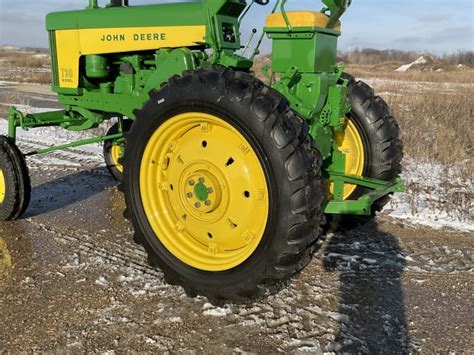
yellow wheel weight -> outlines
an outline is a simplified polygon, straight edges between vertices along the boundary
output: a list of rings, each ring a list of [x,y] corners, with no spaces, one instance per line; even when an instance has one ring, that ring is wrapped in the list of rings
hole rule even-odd
[[[0,203],[3,203],[5,198],[6,190],[6,183],[4,174],[2,169],[0,169]]]
[[[346,128],[343,132],[339,132],[335,134],[335,140],[338,147],[338,150],[345,154],[346,160],[346,166],[345,173],[351,175],[362,176],[363,174],[365,163],[365,153],[362,138],[355,124],[349,119]],[[344,187],[344,192],[343,196],[344,200],[348,199],[353,194],[357,187],[356,185],[346,184]],[[333,193],[334,185],[335,184],[331,183],[330,190],[331,194]]]
[[[240,265],[254,253],[263,238],[269,213],[269,194],[264,170],[256,153],[245,137],[233,126],[217,116],[196,112],[189,112],[172,117],[158,128],[148,142],[143,155],[140,170],[140,190],[144,211],[151,227],[159,240],[169,252],[185,264],[200,270],[217,272],[231,269]]]
[[[117,170],[121,173],[123,173],[123,166],[119,163],[119,159],[121,155],[121,147],[117,145],[113,145],[111,149],[111,157],[114,164]]]

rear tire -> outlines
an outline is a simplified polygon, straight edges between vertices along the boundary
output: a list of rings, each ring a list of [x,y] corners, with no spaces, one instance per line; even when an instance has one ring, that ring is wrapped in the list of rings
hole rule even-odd
[[[0,221],[16,220],[23,215],[29,205],[31,194],[31,184],[28,169],[24,157],[16,146],[6,136],[0,136]]]
[[[182,286],[189,296],[204,295],[214,304],[229,302],[244,302],[276,292],[296,273],[309,263],[320,233],[326,201],[326,187],[321,175],[321,156],[309,139],[307,124],[293,112],[284,98],[277,92],[265,86],[258,80],[244,73],[221,68],[187,72],[181,77],[174,77],[159,91],[151,91],[149,100],[141,110],[136,111],[137,119],[127,139],[124,180],[127,211],[135,229],[135,240],[146,248],[151,265],[160,267],[164,272],[167,282]],[[146,154],[156,131],[162,138],[166,128],[183,121],[188,114],[216,118],[211,129],[221,133],[223,126],[230,127],[249,144],[239,145],[246,156],[255,154],[268,188],[259,190],[254,186],[249,186],[249,195],[233,194],[229,206],[256,195],[253,191],[261,191],[260,199],[268,199],[268,216],[264,221],[260,236],[237,221],[232,227],[255,234],[248,240],[259,241],[248,257],[238,264],[213,270],[186,261],[186,257],[179,257],[181,251],[164,245],[169,243],[164,233],[156,233],[153,220],[167,217],[158,208],[149,212],[140,182],[145,181],[140,170],[153,165],[162,166],[171,171],[181,164],[187,164],[186,155],[179,149],[192,145],[191,151],[203,149],[202,158],[206,165],[222,166],[225,175],[224,161],[210,159],[206,149],[211,148],[218,136],[209,135],[208,143],[198,139],[187,141],[175,138],[165,145],[166,155],[165,162],[158,156],[153,160]],[[184,228],[192,216],[188,214],[184,221],[176,214],[177,222],[170,238],[184,249],[199,235]],[[210,235],[220,253],[205,260],[211,265],[226,258],[226,253],[236,251],[220,250],[219,236],[235,236],[229,227]],[[164,191],[159,196],[163,202],[181,189],[177,181],[167,181],[167,186],[146,180],[152,186],[157,186]],[[250,210],[243,207],[237,219],[255,213],[252,223],[260,221],[257,215],[259,208]],[[213,153],[237,151],[230,141],[221,144]],[[243,156],[236,152],[226,164],[239,164]],[[226,175],[226,181],[230,181],[227,189],[231,191],[240,180],[232,180],[232,175]],[[176,204],[166,205],[166,215],[173,215]],[[195,128],[191,126],[173,132],[183,132],[183,137]],[[203,250],[211,249],[212,243],[200,240]],[[260,180],[257,169],[250,172],[256,181]],[[207,123],[192,122],[205,131]],[[192,193],[188,192],[188,198],[194,198]],[[197,230],[203,226],[195,223]]]
[[[400,175],[402,171],[403,146],[400,136],[400,128],[395,118],[390,114],[390,110],[386,102],[380,96],[375,96],[374,91],[370,86],[361,81],[356,81],[354,77],[344,72],[343,78],[349,80],[348,93],[352,105],[352,109],[348,117],[357,129],[364,145],[364,167],[362,176],[385,181],[391,181]],[[390,196],[385,196],[374,203],[371,217],[349,216],[333,216],[333,220],[348,227],[353,224],[364,222],[374,217],[376,212],[382,211],[383,207],[390,201]],[[354,200],[371,191],[371,190],[358,186],[348,199]]]

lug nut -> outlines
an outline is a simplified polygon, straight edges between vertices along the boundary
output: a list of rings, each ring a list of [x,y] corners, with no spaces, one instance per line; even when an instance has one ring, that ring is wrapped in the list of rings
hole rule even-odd
[[[195,208],[200,208],[201,206],[202,205],[198,202],[197,202],[194,204]]]
[[[188,184],[191,186],[193,186],[195,184],[194,180],[189,180]]]
[[[200,176],[199,181],[202,185],[205,181],[206,180],[202,177],[201,178]]]
[[[208,206],[212,205],[211,204],[211,202],[212,201],[209,200],[205,201],[205,205]]]
[[[207,190],[209,194],[213,193],[213,189],[212,188],[208,188]]]
[[[188,191],[187,196],[190,200],[193,196],[194,195],[190,192],[189,193]]]

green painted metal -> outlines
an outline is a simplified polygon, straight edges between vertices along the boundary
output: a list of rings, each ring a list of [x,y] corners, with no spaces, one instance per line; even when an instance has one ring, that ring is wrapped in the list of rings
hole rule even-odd
[[[329,72],[333,71],[336,62],[337,42],[337,38],[341,33],[332,30],[307,27],[294,27],[291,33],[285,28],[265,28],[269,38],[273,40],[273,47],[272,68],[274,72],[283,72],[287,70],[291,67],[297,67],[301,73]]]
[[[207,8],[200,3],[195,2],[193,3],[182,3],[126,7],[98,8],[75,11],[58,12],[49,14],[46,19],[47,30],[88,29],[99,28],[163,26],[192,25],[201,25],[206,19]],[[221,3],[225,2],[216,0]]]
[[[58,145],[46,148],[42,148],[28,153],[24,154],[26,156],[30,156],[49,153],[60,150],[82,146],[100,143],[111,140],[117,140],[123,138],[123,133],[118,133],[118,134],[106,136],[100,136],[82,140],[60,145]]]
[[[89,55],[85,57],[86,69],[86,76],[89,78],[98,79],[102,79],[107,78],[110,74],[108,67],[108,60],[106,56],[98,55]]]
[[[89,0],[89,6],[86,8],[90,9],[94,9],[98,8],[98,0]]]
[[[203,182],[200,181],[199,183],[195,185],[194,190],[194,192],[197,198],[202,202],[207,201],[209,194],[208,189]]]
[[[405,192],[404,184],[401,178],[397,178],[393,181],[389,182],[365,178],[357,177],[345,176],[342,174],[337,175],[331,175],[331,178],[338,179],[347,183],[360,185],[374,190],[356,200],[348,200],[344,201],[338,200],[333,200],[329,202],[325,210],[325,213],[330,214],[343,214],[364,215],[368,216],[372,214],[372,206],[375,201],[389,194],[399,192]]]
[[[329,12],[330,14],[329,22],[328,23],[327,28],[334,28],[334,27],[337,23],[337,22],[345,12],[347,9],[351,4],[352,0],[322,0],[322,1],[327,7],[321,11],[324,12]]]
[[[134,112],[148,99],[150,91],[158,89],[174,75],[180,75],[185,71],[219,65],[237,70],[250,71],[265,34],[273,42],[272,65],[271,86],[286,97],[292,109],[299,113],[309,124],[309,132],[324,159],[324,173],[326,178],[334,183],[333,199],[326,208],[326,213],[368,215],[374,201],[388,194],[404,190],[401,178],[390,182],[345,175],[345,155],[338,151],[333,138],[335,133],[344,130],[346,125],[345,118],[351,107],[347,94],[347,81],[340,78],[345,67],[336,64],[337,41],[341,33],[335,30],[339,19],[350,4],[352,0],[321,0],[325,7],[320,11],[328,16],[327,28],[292,26],[285,11],[286,0],[276,0],[272,12],[281,11],[287,26],[279,28],[265,28],[250,59],[236,53],[241,48],[239,22],[246,13],[246,0],[208,0],[162,4],[139,6],[123,6],[122,1],[116,1],[103,8],[99,7],[96,0],[89,0],[89,5],[83,10],[48,14],[46,22],[50,37],[52,66],[53,90],[58,93],[59,102],[65,106],[64,110],[35,114],[24,115],[13,107],[8,112],[8,137],[15,142],[18,128],[27,129],[45,126],[58,126],[68,130],[79,131],[98,127],[103,121],[114,117],[136,119]],[[206,34],[204,39],[187,48],[159,48],[147,51],[90,55],[80,59],[79,88],[59,88],[58,53],[55,31],[63,30],[171,26],[191,26],[195,25],[205,26]],[[126,147],[122,128],[113,136],[101,136],[61,145],[36,150],[26,155],[41,154],[63,149],[112,140],[121,145],[123,154]],[[344,184],[353,184],[368,188],[371,192],[354,201],[343,201]],[[207,198],[204,194],[205,186],[197,185],[195,192],[202,201]]]
[[[280,9],[282,16],[284,19],[288,32],[292,32],[293,30],[292,26],[289,21],[285,8],[285,3],[286,5],[287,0],[282,0],[281,2]]]

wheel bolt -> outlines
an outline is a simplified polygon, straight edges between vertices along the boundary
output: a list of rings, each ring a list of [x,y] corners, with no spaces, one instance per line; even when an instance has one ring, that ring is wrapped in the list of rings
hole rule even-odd
[[[201,206],[202,205],[198,202],[197,202],[194,204],[195,208],[200,208]]]
[[[211,204],[211,202],[212,201],[209,200],[205,201],[205,205],[208,206],[212,205]]]
[[[213,189],[212,188],[208,188],[208,190],[207,190],[209,194],[213,193]]]
[[[194,195],[190,192],[189,193],[188,191],[187,196],[190,200],[193,196]]]
[[[205,181],[206,180],[202,177],[201,178],[200,176],[199,181],[202,185]]]
[[[193,186],[195,184],[194,180],[189,180],[188,184],[191,186]]]

